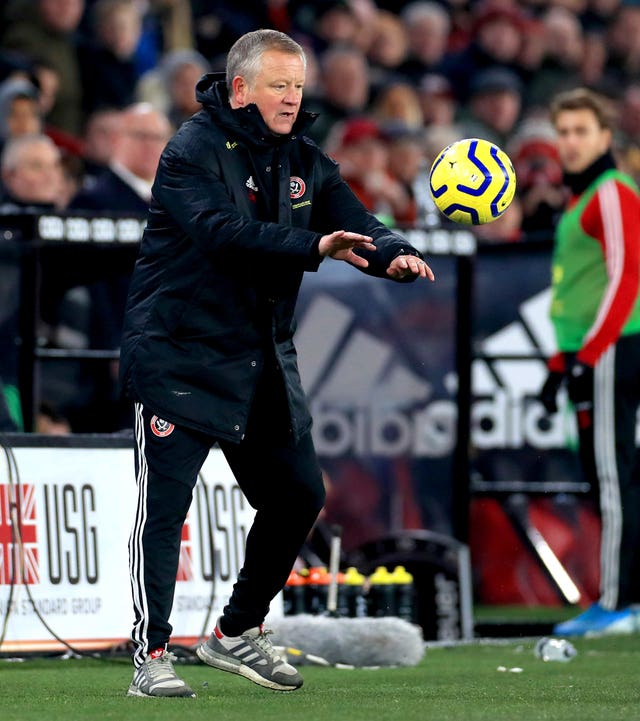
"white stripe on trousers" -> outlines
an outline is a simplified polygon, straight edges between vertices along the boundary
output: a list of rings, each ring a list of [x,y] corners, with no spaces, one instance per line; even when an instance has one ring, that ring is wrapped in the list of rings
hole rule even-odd
[[[622,529],[622,511],[616,453],[616,425],[614,401],[615,375],[615,344],[613,343],[601,357],[596,365],[594,373],[594,451],[596,468],[599,484],[602,530],[601,535],[600,564],[600,603],[604,608],[615,609],[618,602],[619,591],[620,553]]]
[[[134,665],[137,669],[142,665],[148,652],[148,611],[144,577],[144,552],[142,539],[147,517],[147,494],[148,472],[145,453],[145,442],[143,412],[143,405],[135,402],[134,411],[134,420],[135,440],[138,451],[138,470],[136,481],[138,496],[135,518],[129,541],[129,568],[133,602],[136,614],[140,618],[134,625],[132,635],[136,648],[133,657]]]

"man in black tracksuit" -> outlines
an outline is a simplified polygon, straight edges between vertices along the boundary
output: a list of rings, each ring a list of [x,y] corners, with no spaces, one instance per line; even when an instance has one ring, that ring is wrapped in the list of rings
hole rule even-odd
[[[338,166],[303,135],[314,116],[300,111],[305,65],[303,50],[285,34],[262,29],[243,36],[228,53],[226,81],[206,74],[197,85],[197,97],[204,108],[180,128],[164,150],[153,187],[153,199],[130,289],[121,353],[121,379],[125,394],[135,402],[136,465],[138,504],[130,541],[130,566],[135,616],[133,632],[135,672],[128,694],[146,696],[195,696],[192,690],[174,673],[167,647],[182,528],[198,473],[212,445],[218,442],[242,491],[257,512],[246,542],[245,560],[228,603],[210,638],[197,649],[198,657],[211,666],[238,673],[263,686],[280,690],[297,689],[303,682],[297,671],[278,657],[261,627],[272,599],[280,591],[324,501],[324,487],[311,436],[311,419],[301,384],[293,342],[295,302],[304,271],[315,271],[324,257],[347,261],[365,272],[403,282],[434,276],[417,251],[367,212],[340,177]]]

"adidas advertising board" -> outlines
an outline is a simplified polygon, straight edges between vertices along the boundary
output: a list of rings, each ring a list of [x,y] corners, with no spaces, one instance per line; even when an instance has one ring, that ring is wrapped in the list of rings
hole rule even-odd
[[[349,550],[377,536],[404,528],[425,528],[451,535],[453,454],[456,446],[457,394],[455,334],[456,316],[456,257],[447,254],[433,256],[438,281],[428,287],[383,283],[335,264],[305,277],[300,298],[296,339],[303,383],[313,409],[315,442],[336,502],[328,506],[329,518],[345,527],[344,546]],[[529,248],[480,248],[474,261],[472,397],[471,418],[472,474],[476,481],[514,481],[514,473],[525,482],[552,482],[558,479],[582,490],[572,449],[576,435],[573,417],[566,405],[566,394],[560,397],[560,412],[548,418],[536,397],[546,375],[546,358],[554,349],[553,331],[548,317],[550,246],[534,244]],[[350,501],[355,493],[361,502]]]

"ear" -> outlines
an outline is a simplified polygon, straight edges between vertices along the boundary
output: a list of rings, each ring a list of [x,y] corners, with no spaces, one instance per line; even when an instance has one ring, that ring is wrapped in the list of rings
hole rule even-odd
[[[249,86],[245,79],[241,76],[235,76],[232,81],[232,92],[231,103],[232,107],[245,107],[248,103],[247,99],[249,92]]]

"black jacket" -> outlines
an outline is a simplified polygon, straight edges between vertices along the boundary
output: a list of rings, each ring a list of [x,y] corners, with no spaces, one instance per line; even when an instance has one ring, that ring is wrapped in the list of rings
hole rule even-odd
[[[210,74],[198,81],[197,96],[204,108],[180,127],[163,152],[153,188],[153,198],[129,294],[121,352],[121,382],[127,396],[142,403],[165,420],[203,431],[223,440],[241,441],[256,385],[267,358],[274,356],[284,378],[295,437],[310,429],[311,420],[300,380],[293,341],[295,304],[304,271],[316,271],[321,261],[317,248],[322,235],[340,228],[373,236],[378,251],[363,253],[370,262],[368,272],[383,277],[391,259],[401,253],[418,254],[401,236],[394,234],[364,209],[340,176],[337,165],[310,140],[301,135],[314,117],[302,111],[290,136],[276,136],[269,131],[254,104],[234,111],[229,105],[226,89],[221,77]]]

